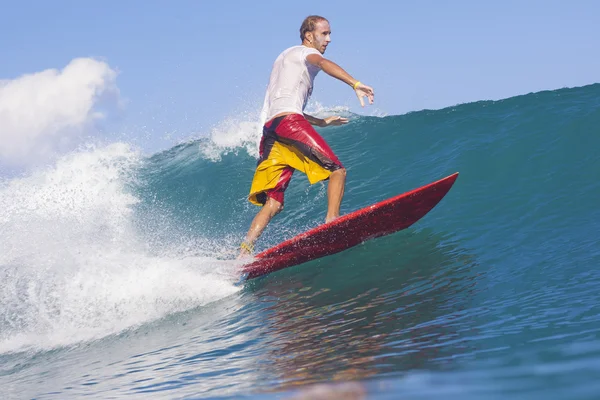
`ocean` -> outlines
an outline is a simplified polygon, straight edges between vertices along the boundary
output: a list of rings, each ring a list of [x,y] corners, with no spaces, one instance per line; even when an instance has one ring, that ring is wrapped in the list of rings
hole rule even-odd
[[[319,129],[347,169],[346,190],[341,210],[344,214],[459,172],[458,180],[445,198],[425,217],[404,231],[366,242],[343,252],[240,284],[235,254],[257,208],[246,200],[257,158],[258,126],[248,121],[148,156],[125,141],[89,146],[62,156],[53,164],[0,181],[0,385],[3,399],[141,398],[146,399],[240,398],[259,399],[494,399],[499,398],[596,399],[600,391],[600,83],[398,115],[360,116],[341,108],[328,111],[349,117],[348,125]],[[311,184],[298,172],[286,192],[285,209],[271,223],[257,244],[258,252],[324,222],[327,184]]]

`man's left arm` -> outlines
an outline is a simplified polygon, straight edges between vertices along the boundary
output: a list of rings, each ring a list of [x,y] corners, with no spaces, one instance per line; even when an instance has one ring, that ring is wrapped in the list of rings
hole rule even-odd
[[[304,113],[304,116],[309,123],[317,126],[322,127],[342,125],[348,123],[348,120],[349,119],[337,116],[333,116],[322,119]]]
[[[325,120],[318,118],[315,117],[305,113],[304,112],[304,116],[307,121],[312,125],[322,127],[326,126],[325,121]]]

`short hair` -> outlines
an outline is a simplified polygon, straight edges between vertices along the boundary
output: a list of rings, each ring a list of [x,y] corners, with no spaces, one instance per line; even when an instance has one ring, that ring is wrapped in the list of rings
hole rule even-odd
[[[306,33],[314,31],[316,27],[316,24],[321,21],[328,21],[327,19],[321,16],[315,15],[311,15],[307,17],[306,17],[303,22],[300,28],[300,37],[302,41],[304,41]]]

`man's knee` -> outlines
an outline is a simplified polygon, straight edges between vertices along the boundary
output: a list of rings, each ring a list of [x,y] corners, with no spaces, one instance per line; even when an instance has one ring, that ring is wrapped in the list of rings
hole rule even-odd
[[[269,210],[272,216],[274,216],[279,213],[283,210],[283,204],[280,202],[272,198],[268,198],[268,200],[266,204],[265,205]]]
[[[346,170],[345,168],[341,168],[332,172],[332,175],[336,175],[341,176],[345,178],[346,176]]]

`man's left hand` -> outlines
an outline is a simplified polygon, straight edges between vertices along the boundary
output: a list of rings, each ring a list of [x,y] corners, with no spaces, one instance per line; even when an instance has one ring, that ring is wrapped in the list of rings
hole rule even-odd
[[[329,126],[337,126],[342,125],[348,123],[348,119],[338,116],[332,116],[323,119],[323,125],[324,127]]]

